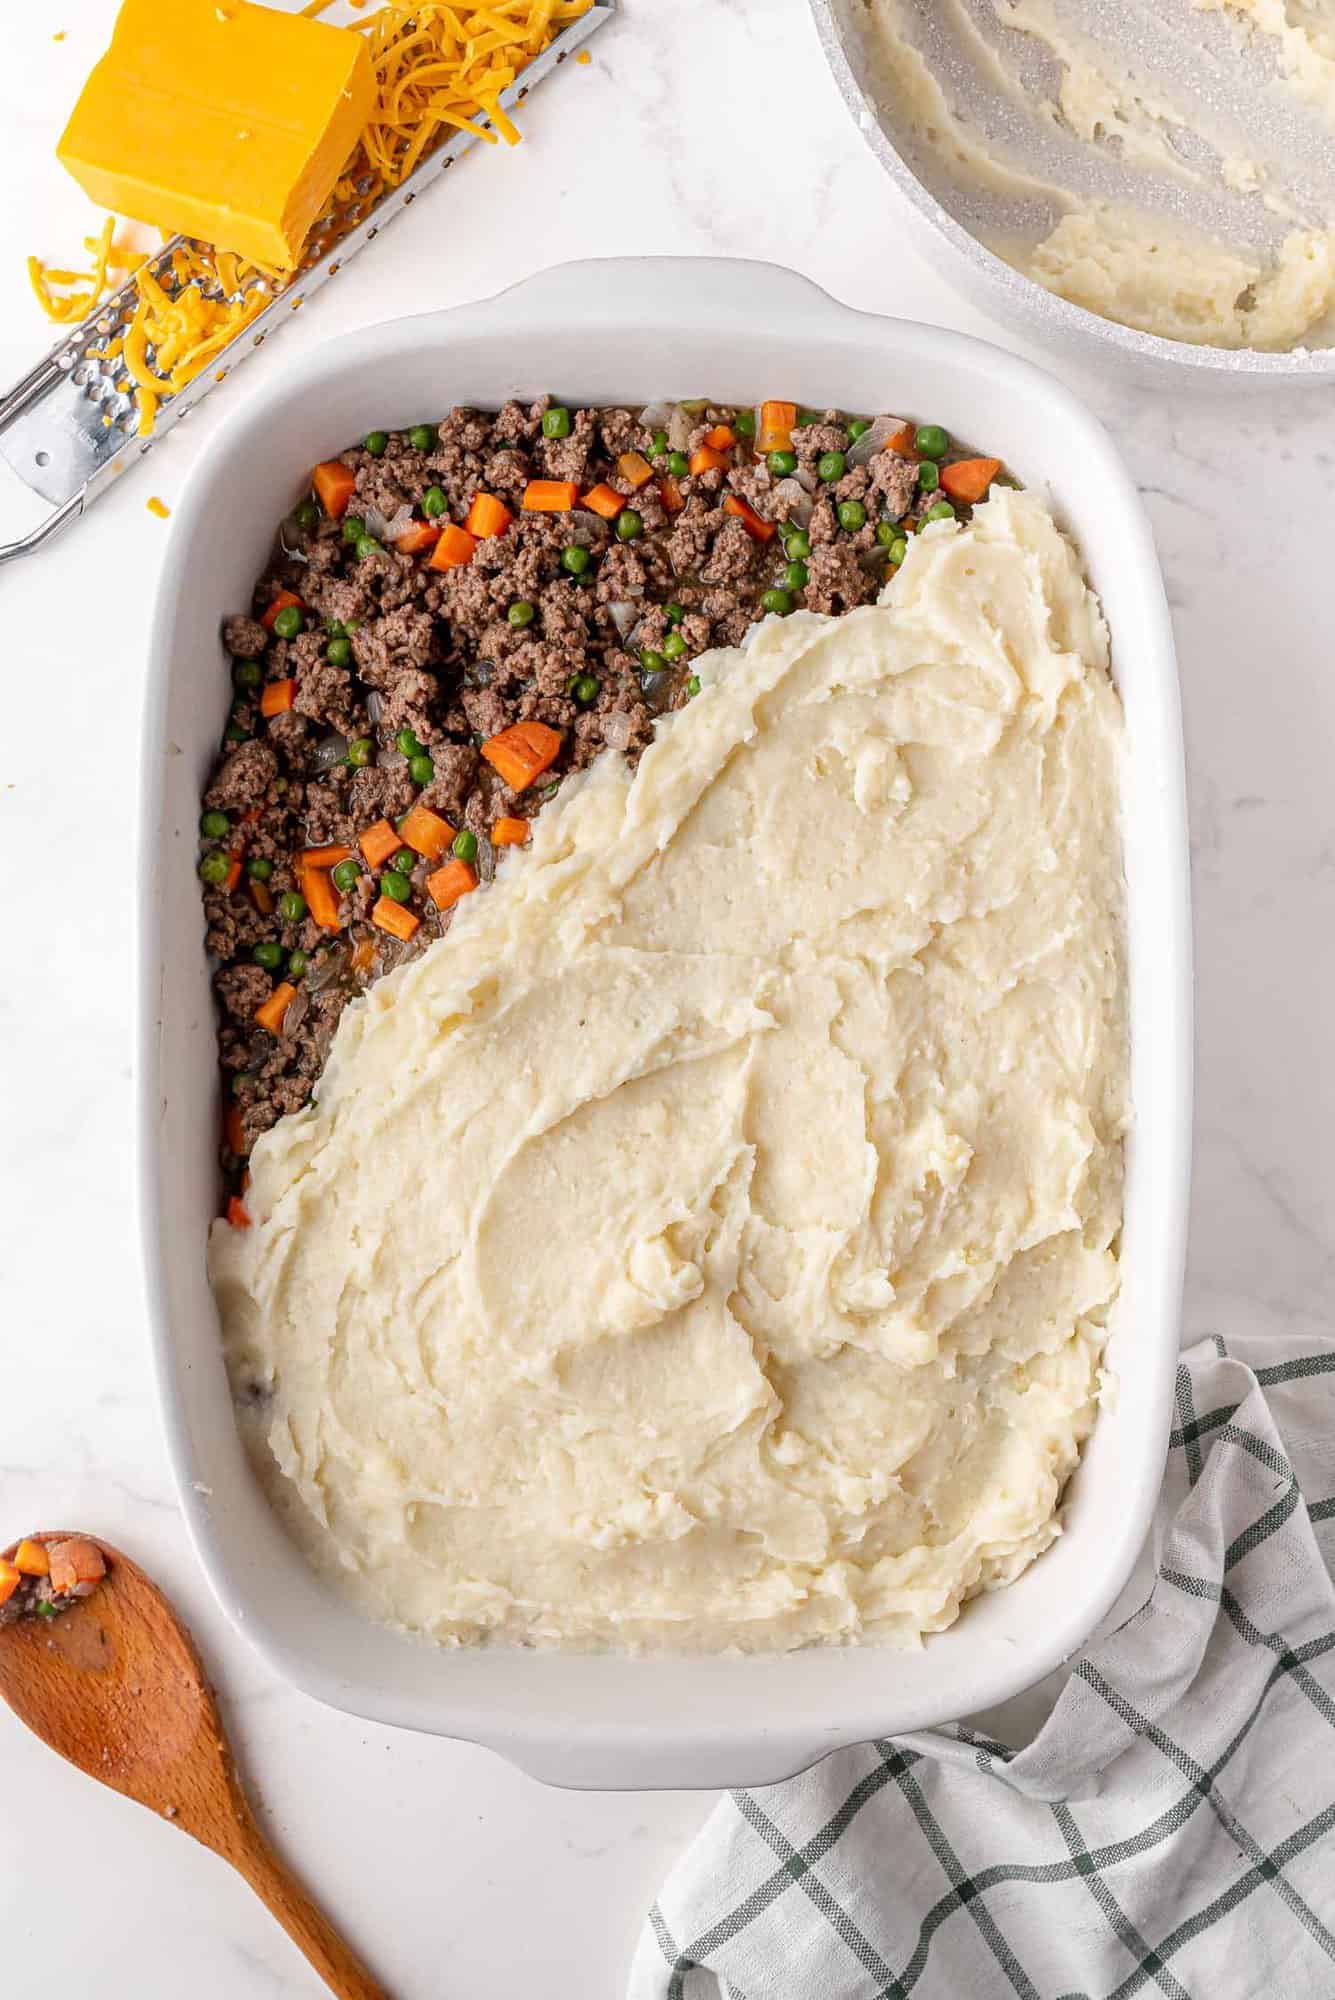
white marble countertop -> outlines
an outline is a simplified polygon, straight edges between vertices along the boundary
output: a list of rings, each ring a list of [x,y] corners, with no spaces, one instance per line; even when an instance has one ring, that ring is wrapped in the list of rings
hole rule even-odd
[[[580,1795],[544,1790],[484,1751],[379,1729],[322,1709],[271,1679],[222,1618],[192,1560],[173,1498],[150,1380],[132,1204],[131,1018],[135,781],[145,622],[166,530],[144,507],[151,492],[171,503],[218,416],[267,366],[262,356],[62,540],[0,574],[7,702],[0,756],[4,972],[1,984],[0,1315],[7,1367],[0,1412],[0,1537],[42,1522],[89,1526],[128,1548],[164,1583],[194,1628],[274,1835],[398,1996],[503,2000],[522,1991],[608,2000],[622,1991],[633,1936],[659,1878],[711,1803],[696,1795]],[[1329,534],[1335,493],[1335,410],[1328,395],[1174,397],[1107,381],[1078,381],[1117,435],[1151,507],[1177,625],[1191,767],[1199,996],[1196,1178],[1184,1331],[1325,1328],[1335,1278],[1335,1037],[1329,1032],[1335,977],[1335,617]],[[287,344],[393,314],[480,296],[541,265],[588,253],[727,253],[786,261],[854,304],[997,334],[904,239],[895,200],[828,80],[803,0],[623,0],[623,18],[528,106],[517,153],[477,153],[309,306]],[[7,2000],[59,2000],[89,1991],[91,1952],[106,2000],[263,2000],[321,1989],[245,1888],[191,1841],[71,1771],[0,1713],[7,1808],[0,1816],[0,1918]],[[0,30],[0,116],[10,197],[0,221],[0,380],[22,374],[48,338],[22,277],[25,252],[70,255],[92,215],[51,154],[66,108],[107,35],[115,0],[63,0],[37,9],[7,8]],[[0,477],[0,532],[33,523],[41,507]]]

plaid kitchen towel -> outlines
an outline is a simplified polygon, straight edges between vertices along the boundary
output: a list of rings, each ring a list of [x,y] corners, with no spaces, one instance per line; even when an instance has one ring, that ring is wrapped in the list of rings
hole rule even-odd
[[[1176,1425],[1154,1537],[1156,1582],[1142,1609],[1073,1662],[1048,1719],[1031,1742],[1014,1750],[963,1724],[843,1750],[793,1781],[725,1796],[666,1884],[641,1938],[631,1975],[630,2000],[963,2000],[1016,1994],[1031,2000],[1123,2000],[1137,1994],[1201,2000],[1334,2000],[1335,1986],[1335,1342],[1213,1339],[1191,1349],[1178,1370]]]

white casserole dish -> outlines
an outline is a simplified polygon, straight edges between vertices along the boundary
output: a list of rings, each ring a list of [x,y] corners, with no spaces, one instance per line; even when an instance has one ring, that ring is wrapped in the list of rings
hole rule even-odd
[[[660,259],[573,265],[542,273],[497,298],[344,336],[275,371],[241,406],[198,465],[175,516],[152,632],[144,749],[140,1092],[143,1233],[160,1394],[181,1504],[203,1566],[225,1610],[277,1673],[327,1703],[380,1721],[485,1743],[545,1781],[584,1787],[717,1786],[774,1782],[842,1744],[937,1723],[992,1705],[1041,1677],[1082,1642],[1126,1583],[1150,1520],[1164,1457],[1177,1340],[1189,1161],[1191,1040],[1187,847],[1178,689],[1170,623],[1147,518],[1106,434],[1063,387],[1040,371],[973,338],[854,312],[791,273],[761,264]],[[195,871],[199,793],[218,742],[230,693],[217,638],[222,616],[246,605],[276,522],[300,494],[306,468],[372,427],[406,425],[456,402],[490,404],[555,388],[572,403],[629,403],[702,393],[745,404],[773,391],[809,404],[929,415],[1050,493],[1105,602],[1127,722],[1124,798],[1135,1128],[1129,1151],[1123,1285],[1108,1360],[1118,1382],[1071,1488],[1065,1536],[1009,1589],[971,1602],[955,1627],[910,1656],[870,1647],[752,1658],[578,1656],[516,1650],[444,1652],[373,1625],[324,1591],[270,1514],[237,1437],[205,1263],[205,1234],[216,1208],[218,1108],[212,1010]]]

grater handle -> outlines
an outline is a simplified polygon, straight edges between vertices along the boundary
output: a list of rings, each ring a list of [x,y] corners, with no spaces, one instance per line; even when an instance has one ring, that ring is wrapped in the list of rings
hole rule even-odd
[[[81,488],[27,534],[13,541],[0,544],[0,564],[32,552],[69,522],[83,513],[87,490],[86,486]]]

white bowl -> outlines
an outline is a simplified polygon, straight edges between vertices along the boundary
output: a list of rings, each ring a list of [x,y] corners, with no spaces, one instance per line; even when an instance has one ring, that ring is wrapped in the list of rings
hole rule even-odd
[[[384,1722],[484,1742],[545,1781],[585,1787],[717,1786],[774,1782],[840,1745],[935,1723],[992,1705],[1041,1677],[1085,1639],[1124,1586],[1150,1521],[1164,1458],[1177,1339],[1189,1161],[1190,1013],[1187,849],[1178,691],[1170,623],[1147,518],[1107,435],[1062,386],[1035,368],[970,337],[854,312],[790,273],[771,266],[711,260],[622,260],[548,270],[492,300],[345,335],[267,374],[198,463],[173,523],[152,630],[143,769],[140,1104],[143,1230],[159,1386],[180,1499],[199,1557],[225,1610],[277,1673],[328,1704]],[[916,413],[999,455],[1022,480],[1047,491],[1083,550],[1109,615],[1127,724],[1124,795],[1135,1129],[1129,1150],[1123,1288],[1109,1350],[1119,1383],[1073,1482],[1064,1537],[1009,1589],[972,1601],[955,1627],[912,1655],[869,1646],[759,1658],[586,1656],[521,1650],[439,1650],[368,1622],[318,1584],[266,1505],[238,1440],[205,1265],[205,1232],[216,1209],[218,1104],[213,1015],[195,871],[199,798],[224,722],[230,692],[217,632],[224,614],[246,606],[276,522],[304,489],[308,467],[374,426],[400,427],[456,402],[492,405],[552,388],[574,403],[628,403],[701,394],[744,405],[773,392],[813,405]]]
[[[1121,373],[1163,386],[1195,381],[1203,387],[1272,388],[1277,382],[1314,386],[1335,382],[1335,346],[1272,352],[1251,349],[1229,349],[1176,341],[1119,324],[1051,292],[992,252],[920,179],[895,141],[895,106],[879,91],[869,18],[860,0],[809,0],[817,33],[842,97],[877,160],[906,199],[906,212],[927,253],[938,261],[962,294],[1049,348],[1087,366],[1116,367]]]

